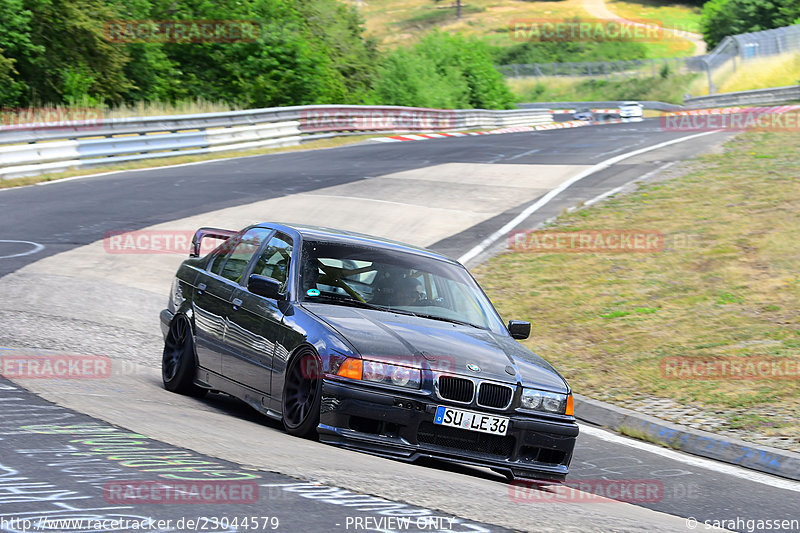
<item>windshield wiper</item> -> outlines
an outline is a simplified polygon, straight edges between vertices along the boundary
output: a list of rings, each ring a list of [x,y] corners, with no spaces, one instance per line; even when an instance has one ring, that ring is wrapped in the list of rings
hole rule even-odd
[[[349,297],[330,295],[332,294],[321,294],[305,300],[311,302],[321,299],[325,299],[328,303],[339,303],[343,305],[347,305],[369,309],[384,311],[413,316],[420,316],[412,312],[374,304]]]
[[[311,298],[306,299],[306,301],[313,302],[323,299],[331,303],[340,303],[344,305],[348,305],[365,308],[374,309],[384,309],[382,307],[359,300],[355,298],[321,293]]]
[[[483,327],[467,322],[456,319],[448,318],[434,315],[422,314],[417,314],[416,316],[429,319],[442,321],[468,326],[479,329],[486,330],[489,328]]]

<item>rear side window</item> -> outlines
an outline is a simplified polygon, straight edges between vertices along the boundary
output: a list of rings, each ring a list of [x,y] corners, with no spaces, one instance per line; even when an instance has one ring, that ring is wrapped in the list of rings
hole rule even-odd
[[[210,266],[209,271],[230,280],[238,283],[251,259],[258,250],[264,239],[270,234],[271,230],[264,228],[254,228],[249,230],[240,237],[229,239],[230,245],[220,247],[215,253]]]

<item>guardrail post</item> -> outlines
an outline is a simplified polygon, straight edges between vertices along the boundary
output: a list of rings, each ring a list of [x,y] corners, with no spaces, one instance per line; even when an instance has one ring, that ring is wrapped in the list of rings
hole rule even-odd
[[[711,70],[709,63],[705,60],[703,60],[703,64],[704,64],[707,76],[708,88],[709,95],[714,94],[714,86],[713,86]]]

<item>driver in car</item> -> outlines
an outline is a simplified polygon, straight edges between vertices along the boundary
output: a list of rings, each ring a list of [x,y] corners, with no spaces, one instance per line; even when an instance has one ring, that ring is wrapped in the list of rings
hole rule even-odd
[[[413,305],[421,301],[425,298],[425,293],[421,283],[418,279],[411,277],[407,278],[403,278],[398,288],[396,300],[396,305],[404,306]]]

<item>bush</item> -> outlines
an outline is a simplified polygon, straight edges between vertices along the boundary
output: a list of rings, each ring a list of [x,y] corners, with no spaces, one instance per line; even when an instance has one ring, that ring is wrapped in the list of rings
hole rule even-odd
[[[380,67],[373,97],[373,102],[382,104],[448,108],[452,109],[461,108],[507,109],[513,107],[513,97],[500,73],[494,68],[488,47],[480,41],[435,31],[426,36],[421,42],[412,47],[391,52]]]

